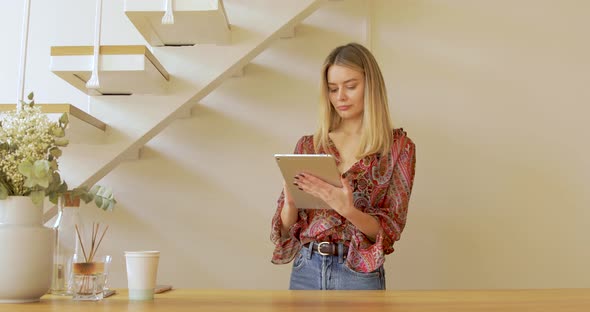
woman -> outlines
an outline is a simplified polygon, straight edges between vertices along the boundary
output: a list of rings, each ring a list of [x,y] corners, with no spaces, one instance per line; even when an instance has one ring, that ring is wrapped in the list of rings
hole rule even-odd
[[[285,183],[293,183],[302,190],[325,201],[332,208],[327,210],[297,209],[285,187],[278,201],[278,206],[272,222],[271,239],[275,245],[272,262],[276,264],[286,264],[295,258],[290,279],[290,289],[385,289],[384,256],[393,252],[393,243],[398,240],[405,225],[408,205],[413,183],[415,163],[415,146],[402,129],[392,129],[384,81],[376,60],[368,49],[359,44],[351,43],[333,50],[325,60],[322,73],[320,126],[315,135],[302,137],[296,145],[295,153],[308,154],[331,154],[335,156],[340,172],[343,187],[335,187],[309,174],[300,174]]]

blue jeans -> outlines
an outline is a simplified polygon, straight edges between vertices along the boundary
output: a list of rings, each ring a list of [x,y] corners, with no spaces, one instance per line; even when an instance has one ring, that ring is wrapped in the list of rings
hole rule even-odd
[[[290,281],[290,290],[386,290],[385,277],[383,266],[375,271],[368,273],[363,273],[354,271],[346,266],[344,256],[325,256],[320,254],[308,247],[303,247],[293,263]]]

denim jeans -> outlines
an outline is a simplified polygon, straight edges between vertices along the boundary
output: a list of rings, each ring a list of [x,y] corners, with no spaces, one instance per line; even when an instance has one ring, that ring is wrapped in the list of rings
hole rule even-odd
[[[308,247],[303,247],[293,263],[289,289],[294,290],[386,290],[385,277],[383,266],[375,271],[368,273],[357,272],[349,268],[345,264],[344,255],[328,256],[322,255]]]

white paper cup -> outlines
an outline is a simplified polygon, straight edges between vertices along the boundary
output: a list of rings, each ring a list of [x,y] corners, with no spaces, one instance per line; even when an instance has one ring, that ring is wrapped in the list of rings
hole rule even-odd
[[[125,252],[128,286],[130,300],[148,300],[153,299],[154,289],[155,289],[160,252],[158,251],[125,251]]]

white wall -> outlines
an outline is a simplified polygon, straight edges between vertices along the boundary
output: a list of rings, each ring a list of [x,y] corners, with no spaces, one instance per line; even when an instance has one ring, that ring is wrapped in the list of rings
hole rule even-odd
[[[590,111],[585,105],[590,98],[587,87],[589,45],[584,39],[589,22],[581,18],[590,5],[583,1],[521,1],[517,2],[374,0],[373,50],[382,67],[390,92],[392,113],[396,126],[403,126],[418,145],[417,176],[406,230],[386,264],[389,289],[587,287],[590,252],[585,250],[590,199],[583,190],[583,182],[590,178],[588,152],[582,120]],[[229,80],[195,107],[192,118],[176,121],[147,145],[141,160],[122,164],[99,183],[114,187],[120,205],[108,215],[91,206],[82,207],[86,221],[100,220],[111,224],[103,248],[115,256],[111,278],[112,287],[125,287],[124,249],[158,249],[162,251],[159,282],[185,288],[229,288],[286,289],[290,267],[271,265],[270,222],[282,181],[271,154],[291,151],[298,137],[315,130],[318,72],[324,57],[335,45],[364,40],[365,2],[349,0],[328,3],[298,27],[297,38],[277,41],[247,67],[245,77]],[[148,123],[150,116],[164,110],[175,96],[106,97],[90,99],[48,71],[49,45],[89,45],[92,41],[94,4],[61,0],[49,2],[33,0],[27,90],[34,89],[41,102],[69,102],[84,108],[89,102],[94,113],[111,125],[104,148],[112,148]],[[0,51],[0,102],[14,102],[20,37],[21,3],[2,1],[0,26],[6,44]],[[122,12],[122,1],[105,0],[103,44],[145,43]],[[157,48],[154,52],[174,76],[190,79],[199,64],[188,49]],[[226,1],[230,21],[243,19],[249,14],[238,0]],[[90,153],[78,161],[94,162]],[[72,167],[64,175],[76,176]]]

